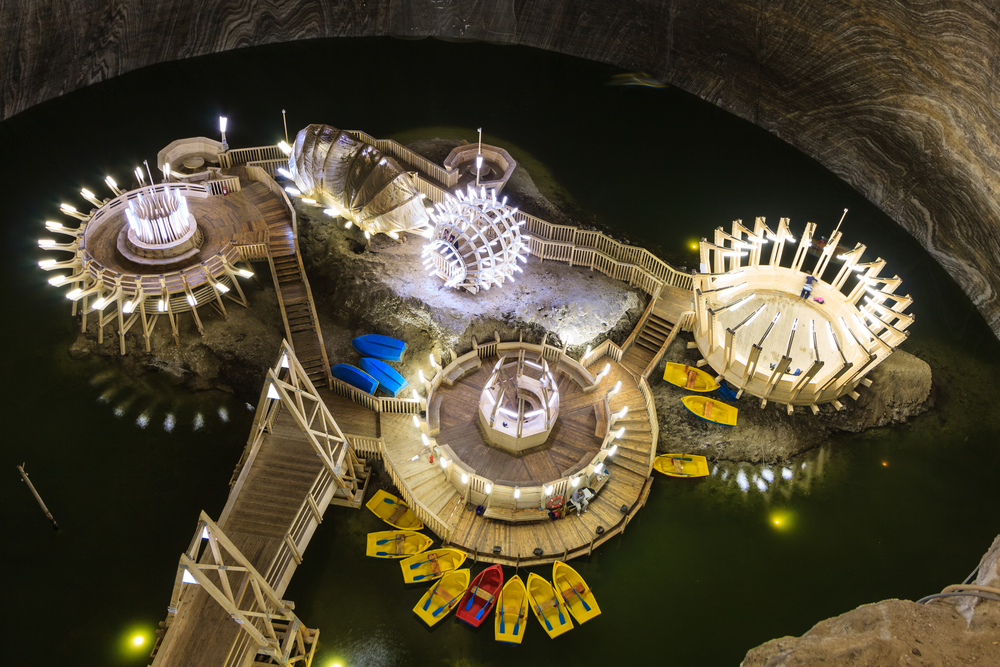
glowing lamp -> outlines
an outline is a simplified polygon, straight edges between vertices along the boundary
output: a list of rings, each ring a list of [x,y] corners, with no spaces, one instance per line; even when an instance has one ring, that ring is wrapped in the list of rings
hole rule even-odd
[[[492,490],[492,486],[490,483],[486,483],[484,489],[485,494],[489,495],[490,494]]]
[[[241,269],[237,271],[238,275],[239,275],[244,278],[249,278],[254,276],[253,272],[243,269]]]
[[[267,398],[272,399],[280,399],[280,396],[277,391],[273,383],[274,382],[268,383]]]
[[[468,483],[468,476],[467,474],[463,472],[461,477],[461,481],[463,485]]]
[[[520,491],[519,487],[515,487],[513,497],[517,500],[520,496]]]

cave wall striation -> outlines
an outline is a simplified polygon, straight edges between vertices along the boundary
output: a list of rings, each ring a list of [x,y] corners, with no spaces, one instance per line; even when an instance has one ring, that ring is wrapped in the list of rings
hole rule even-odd
[[[833,0],[829,2],[720,0],[716,2],[593,0],[467,0],[332,2],[285,0],[197,2],[192,0],[0,0],[0,120],[45,100],[151,64],[255,45],[319,37],[426,36],[522,44],[647,72],[769,130],[836,173],[910,232],[954,276],[1000,337],[1000,4],[993,0]]]

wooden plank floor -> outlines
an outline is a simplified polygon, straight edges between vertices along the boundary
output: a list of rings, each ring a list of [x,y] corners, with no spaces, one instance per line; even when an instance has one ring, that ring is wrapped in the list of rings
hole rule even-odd
[[[277,419],[271,434],[265,436],[250,470],[227,517],[219,523],[224,532],[261,574],[266,576],[300,507],[305,499],[322,466],[308,442],[286,410]],[[164,641],[159,656],[163,666],[222,665],[240,632],[239,627],[200,586],[188,586],[175,618],[168,631],[170,641]],[[249,609],[254,597],[248,594],[243,596],[240,609]],[[219,584],[217,575],[210,572],[209,577]],[[208,561],[203,554],[202,562]]]
[[[540,462],[526,462],[485,446],[478,425],[478,393],[486,381],[495,361],[485,360],[482,368],[455,385],[442,403],[440,443],[450,445],[457,454],[480,474],[496,480],[488,471],[543,482],[552,481],[563,474],[549,474],[568,462],[577,451],[590,451],[587,463],[600,444],[594,433],[596,423],[593,406],[619,379],[623,386],[611,400],[612,412],[628,405],[630,414],[614,426],[626,428],[617,453],[608,459],[610,478],[582,516],[571,514],[558,520],[524,523],[511,523],[488,519],[462,507],[440,520],[453,526],[448,545],[472,554],[478,560],[511,564],[528,560],[535,565],[585,555],[590,549],[623,530],[627,520],[643,503],[649,480],[647,472],[652,455],[652,435],[642,395],[634,377],[624,367],[605,357],[594,364],[593,373],[610,362],[611,370],[597,391],[585,395],[567,375],[557,378],[562,395],[567,397],[565,415],[561,409],[559,421],[568,418],[566,426],[551,439],[560,444],[548,452],[563,450],[567,454],[539,453]],[[409,448],[400,448],[392,460],[405,459],[421,452],[418,432],[400,419],[400,437],[409,441]],[[383,435],[387,443],[395,438],[395,431],[388,431],[383,420]],[[594,443],[591,450],[580,446],[581,440]],[[423,467],[433,468],[422,455]],[[499,546],[499,556],[493,551]]]
[[[654,307],[653,313],[670,323],[675,324],[679,321],[681,314],[686,311],[692,310],[692,305],[691,300],[693,295],[691,290],[664,285],[662,289],[658,300]]]
[[[498,358],[485,359],[478,370],[450,387],[443,385],[437,391],[441,397],[440,414],[440,432],[437,437],[437,443],[449,445],[460,459],[478,474],[494,481],[541,484],[571,474],[590,461],[601,445],[602,439],[595,435],[597,423],[595,407],[604,397],[600,390],[585,394],[582,387],[567,375],[555,372],[559,394],[559,417],[546,443],[527,454],[516,456],[488,444],[483,435],[478,414],[478,407],[483,388]]]

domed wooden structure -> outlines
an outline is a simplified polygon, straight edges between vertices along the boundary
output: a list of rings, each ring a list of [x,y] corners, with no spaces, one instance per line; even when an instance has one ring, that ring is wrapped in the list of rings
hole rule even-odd
[[[517,261],[525,262],[529,251],[527,243],[529,238],[520,234],[521,223],[515,219],[516,208],[506,206],[506,197],[497,201],[496,191],[469,185],[465,193],[459,190],[436,205],[432,216],[436,224],[436,229],[430,242],[424,248],[424,265],[430,274],[442,278],[446,286],[465,289],[472,293],[503,285],[507,280],[514,282],[513,273],[522,271]]]

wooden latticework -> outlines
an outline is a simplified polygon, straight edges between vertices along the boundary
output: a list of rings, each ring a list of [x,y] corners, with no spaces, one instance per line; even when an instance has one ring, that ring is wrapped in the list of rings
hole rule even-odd
[[[431,275],[442,278],[448,287],[463,288],[475,294],[481,289],[488,290],[492,285],[501,286],[508,280],[514,282],[513,273],[522,271],[517,260],[525,261],[528,254],[527,237],[521,235],[520,228],[523,224],[516,217],[517,209],[506,206],[506,197],[498,201],[495,190],[487,192],[484,186],[478,189],[470,185],[465,193],[460,190],[436,204],[432,217],[437,225],[434,235],[423,251],[425,267]]]

